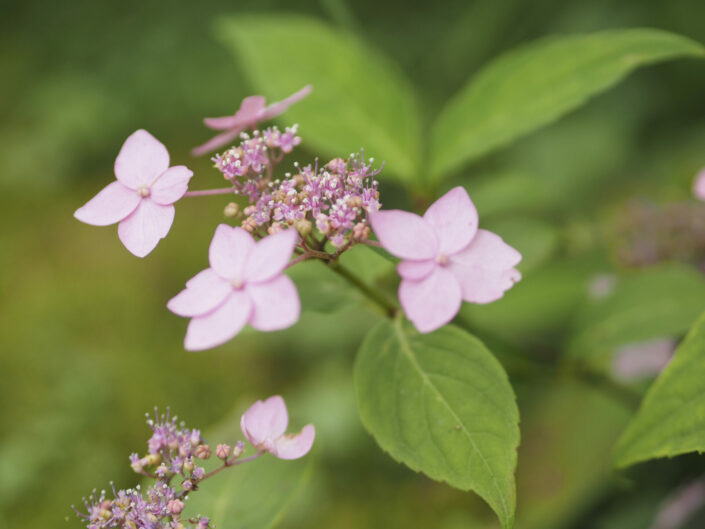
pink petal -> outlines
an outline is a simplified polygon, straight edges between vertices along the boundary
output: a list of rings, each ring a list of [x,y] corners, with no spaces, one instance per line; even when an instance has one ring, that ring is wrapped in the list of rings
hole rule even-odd
[[[705,169],[702,169],[696,177],[694,184],[693,190],[695,197],[701,200],[705,200]]]
[[[216,130],[224,130],[229,129],[235,126],[237,122],[234,114],[233,115],[214,118],[204,118],[203,123],[209,128]]]
[[[142,199],[135,211],[119,223],[118,230],[119,238],[130,252],[139,257],[144,257],[154,249],[160,240],[166,236],[173,222],[175,211],[173,205],[164,206],[156,203],[149,199]]]
[[[405,279],[418,280],[425,278],[431,273],[437,264],[435,260],[430,259],[428,260],[419,261],[407,260],[401,261],[397,266],[397,271],[400,276]]]
[[[274,331],[289,327],[298,321],[300,313],[300,302],[296,286],[288,276],[281,275],[265,283],[248,283],[246,290],[253,304],[253,311],[250,317],[249,324],[254,328],[261,331]]]
[[[451,263],[449,268],[460,284],[462,291],[462,296],[465,301],[474,303],[483,304],[489,303],[497,300],[503,297],[505,291],[509,290],[512,286],[521,279],[521,275],[519,271],[513,268],[502,270],[466,266],[455,263]]]
[[[237,335],[246,323],[250,315],[252,307],[248,296],[242,291],[232,291],[231,295],[216,309],[204,315],[192,318],[188,326],[184,344],[186,349],[190,351],[197,351],[211,348],[223,344]]]
[[[420,333],[427,333],[433,331],[451,321],[458,311],[462,302],[460,285],[451,272],[445,268],[439,266],[426,278],[420,281],[402,280],[399,289],[399,299],[407,317],[415,326]]]
[[[124,143],[116,159],[114,167],[115,175],[120,182],[127,187],[135,190],[142,185],[149,185],[169,167],[169,155],[165,146],[145,130],[136,130]]]
[[[97,195],[74,213],[74,217],[85,223],[98,226],[103,226],[116,223],[128,216],[135,210],[140,202],[141,198],[136,192],[128,188],[116,181],[103,188]]]
[[[266,281],[281,273],[289,261],[294,250],[298,237],[298,232],[294,229],[288,229],[283,231],[270,235],[257,242],[248,255],[243,274],[244,279],[248,282],[261,282]]]
[[[380,210],[375,212],[370,212],[368,218],[373,229],[383,247],[392,254],[403,259],[420,260],[435,258],[438,250],[438,242],[433,229],[424,219],[412,213],[400,210]]]
[[[300,458],[307,454],[312,447],[315,436],[315,429],[313,425],[309,424],[304,427],[300,433],[296,434],[290,434],[282,436],[275,440],[273,448],[271,452],[275,457],[285,460],[292,460]]]
[[[486,230],[480,229],[470,244],[460,252],[451,257],[451,262],[459,263],[465,266],[480,267],[486,269],[503,270],[511,268],[517,265],[521,260],[522,256],[518,251],[504,242],[501,237],[494,233]]]
[[[447,255],[453,254],[461,250],[468,245],[475,235],[478,228],[478,213],[464,187],[459,186],[452,189],[433,203],[427,210],[423,217],[434,229],[440,243],[440,253]]]
[[[223,146],[230,145],[237,138],[244,128],[244,126],[240,126],[217,135],[200,146],[192,149],[191,154],[194,156],[199,156],[215,150]]]
[[[209,261],[211,266],[223,279],[242,281],[245,263],[250,252],[255,245],[254,240],[250,234],[242,228],[229,226],[225,224],[220,224],[217,228],[209,248]]]
[[[185,166],[175,166],[168,169],[158,177],[158,179],[152,184],[150,192],[150,198],[155,202],[159,204],[166,205],[172,204],[181,198],[187,190],[189,181],[193,175],[193,172]]]
[[[240,107],[234,116],[236,119],[236,124],[246,127],[254,124],[261,119],[260,117],[263,111],[265,111],[266,100],[264,96],[258,95],[255,95],[244,98]]]
[[[210,268],[200,272],[186,283],[187,287],[168,302],[167,308],[179,316],[190,317],[203,315],[213,310],[221,304],[228,296],[233,291],[233,287]]]
[[[277,395],[271,397],[264,401],[257,401],[244,413],[241,419],[241,428],[243,433],[250,443],[256,447],[268,439],[272,440],[281,436],[285,433],[288,423],[288,415],[285,403],[282,397]]]
[[[270,119],[284,112],[293,104],[299,101],[308,95],[312,90],[312,85],[307,85],[297,92],[279,102],[274,103],[265,109],[264,110],[258,120],[263,121]]]

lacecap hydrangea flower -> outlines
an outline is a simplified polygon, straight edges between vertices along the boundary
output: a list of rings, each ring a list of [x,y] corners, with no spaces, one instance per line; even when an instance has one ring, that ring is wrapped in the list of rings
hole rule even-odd
[[[184,343],[186,349],[194,351],[211,348],[230,340],[248,323],[256,329],[263,331],[279,330],[293,325],[298,319],[300,312],[299,296],[293,281],[281,273],[288,264],[298,238],[298,233],[294,229],[285,230],[263,238],[257,243],[245,229],[222,224],[217,227],[209,249],[210,268],[203,270],[187,282],[184,290],[168,302],[167,307],[177,315],[191,318]]]
[[[521,253],[505,243],[497,234],[478,228],[478,213],[465,189],[457,186],[434,202],[422,217],[410,212],[395,210],[370,211],[369,222],[384,249],[403,260],[398,264],[397,270],[402,279],[398,291],[400,302],[408,319],[423,333],[430,332],[450,322],[457,313],[463,301],[478,303],[488,303],[498,299],[522,277],[515,267],[521,260]]]
[[[121,241],[130,252],[139,257],[144,257],[154,249],[160,240],[166,236],[173,222],[175,213],[174,203],[186,193],[193,172],[185,166],[169,167],[169,154],[165,146],[145,130],[138,130],[127,138],[120,151],[115,162],[114,171],[117,180],[104,188],[92,199],[74,213],[75,218],[87,224],[102,226],[118,223],[118,234]]]

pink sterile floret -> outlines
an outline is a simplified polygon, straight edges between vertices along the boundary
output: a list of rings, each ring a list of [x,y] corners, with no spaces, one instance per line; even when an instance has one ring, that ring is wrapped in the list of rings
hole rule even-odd
[[[298,236],[296,230],[289,229],[264,238],[256,243],[251,235],[242,228],[222,224],[217,227],[209,249],[210,268],[203,270],[186,283],[186,288],[168,302],[167,307],[178,315],[191,318],[185,338],[185,349],[194,351],[211,348],[230,340],[247,324],[261,331],[272,331],[286,328],[294,324],[298,319],[300,311],[300,300],[295,286],[290,278],[282,274],[293,252]]]
[[[281,101],[266,106],[266,100],[264,96],[257,95],[246,97],[234,115],[215,118],[205,118],[204,122],[206,126],[214,130],[220,130],[224,131],[202,145],[192,149],[193,156],[199,156],[229,144],[238,137],[241,132],[248,128],[254,128],[257,123],[271,119],[283,113],[293,104],[307,96],[312,90],[312,86],[308,85]]]
[[[400,302],[408,318],[421,333],[430,332],[448,323],[457,313],[463,301],[478,303],[488,303],[498,299],[522,277],[515,267],[521,260],[521,253],[505,243],[497,234],[478,228],[478,214],[465,189],[456,186],[429,207],[423,217],[401,210],[372,211],[369,215],[370,223],[382,246],[392,254],[402,259],[397,268],[402,279],[399,289]]]
[[[249,408],[243,415],[241,419],[241,428],[244,435],[251,444],[259,451],[266,451],[278,458],[290,460],[302,457],[310,451],[315,438],[315,427],[311,424],[307,425],[297,434],[285,434],[288,423],[288,415],[285,403],[281,396],[273,396],[264,401],[258,401]]]
[[[705,201],[705,168],[698,173],[695,179],[693,187],[693,191],[695,196],[699,199]]]
[[[139,257],[144,257],[154,249],[160,240],[166,236],[173,222],[175,211],[173,204],[185,194],[193,172],[184,166],[169,167],[169,155],[166,147],[145,130],[138,130],[127,138],[116,159],[114,169],[117,180],[104,188],[92,199],[73,214],[78,220],[92,225],[103,226],[119,223],[118,234],[121,241],[130,252]]]

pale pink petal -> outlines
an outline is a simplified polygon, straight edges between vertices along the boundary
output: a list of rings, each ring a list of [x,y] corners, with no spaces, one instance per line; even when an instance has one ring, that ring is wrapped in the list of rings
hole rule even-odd
[[[445,267],[436,267],[428,277],[420,281],[402,279],[399,289],[399,299],[407,317],[421,333],[428,333],[441,327],[452,320],[460,308],[462,301],[460,285],[453,275]]]
[[[264,96],[258,95],[245,97],[242,102],[240,107],[235,115],[236,121],[236,125],[248,126],[253,125],[262,118],[260,117],[263,111],[265,111],[266,100]]]
[[[200,272],[186,283],[187,287],[174,297],[167,304],[167,308],[179,316],[188,317],[203,315],[213,310],[220,305],[233,290],[233,288],[228,281],[222,278],[210,268]]]
[[[467,192],[463,187],[458,186],[452,189],[433,203],[427,210],[423,217],[434,229],[439,241],[439,250],[441,254],[450,255],[456,253],[468,245],[475,235],[478,228],[478,213]]]
[[[237,335],[246,323],[250,315],[252,307],[248,296],[242,291],[234,290],[224,303],[214,310],[204,315],[192,318],[188,326],[184,344],[186,349],[190,351],[196,351],[208,349],[223,344]]]
[[[224,132],[215,136],[202,145],[192,149],[191,154],[194,156],[200,156],[224,146],[232,144],[233,140],[235,140],[244,129],[244,125]]]
[[[397,266],[397,271],[400,276],[405,279],[418,280],[425,278],[432,272],[437,263],[434,259],[422,260],[424,261],[405,260],[400,262]]]
[[[149,185],[169,167],[169,155],[165,146],[145,130],[140,129],[130,135],[124,143],[116,159],[114,167],[115,174],[118,180],[127,187],[135,190],[142,185]]]
[[[258,119],[260,121],[265,121],[279,115],[285,111],[293,104],[299,101],[308,95],[312,90],[312,85],[306,85],[305,87],[288,97],[279,102],[273,103],[262,112]]]
[[[128,216],[136,209],[142,198],[134,191],[128,188],[116,181],[103,188],[99,193],[83,206],[74,213],[75,218],[85,223],[98,226],[103,226],[116,223]]]
[[[244,279],[248,282],[261,282],[269,280],[281,272],[289,262],[298,238],[298,232],[294,229],[289,229],[270,235],[257,242],[248,255],[243,274]]]
[[[156,203],[149,199],[142,199],[139,205],[133,213],[119,223],[118,234],[120,239],[128,250],[136,256],[143,257],[150,253],[156,246],[160,240],[166,236],[173,222],[175,211],[173,205],[164,206]]]
[[[193,175],[193,172],[185,166],[174,166],[162,173],[152,185],[150,192],[150,198],[155,202],[159,204],[166,205],[172,204],[181,198],[187,190],[189,181]]]
[[[705,169],[702,169],[696,177],[694,184],[693,191],[695,196],[699,199],[705,201]]]
[[[261,331],[273,331],[287,328],[297,322],[301,311],[299,296],[295,284],[288,276],[281,275],[265,283],[248,283],[245,289],[253,303],[253,311],[250,317],[249,324],[254,328]]]
[[[474,303],[483,304],[495,301],[503,297],[505,291],[509,290],[517,282],[521,279],[521,273],[516,269],[512,268],[504,270],[490,269],[478,267],[465,266],[457,263],[450,263],[449,269],[460,283],[462,290],[462,296],[465,301]]]
[[[522,256],[518,251],[504,242],[501,237],[494,233],[486,230],[480,229],[470,244],[460,252],[451,257],[451,262],[458,263],[465,266],[478,267],[495,270],[505,270],[516,266],[521,260]]]
[[[420,260],[435,258],[438,250],[438,242],[433,229],[426,221],[416,214],[400,210],[380,210],[375,212],[370,212],[368,217],[373,230],[383,247],[392,254],[403,259]]]
[[[212,268],[222,277],[229,280],[243,281],[243,274],[245,263],[250,252],[255,245],[254,239],[248,232],[239,227],[232,227],[225,224],[220,224],[217,228],[209,248],[209,261]]]
[[[237,123],[235,115],[226,116],[214,118],[204,118],[203,123],[209,128],[216,130],[225,130],[234,127]]]
[[[250,443],[257,446],[268,440],[273,440],[281,436],[285,433],[288,423],[288,415],[285,403],[281,396],[276,395],[269,398],[264,401],[257,401],[244,413],[241,419],[241,428],[243,433]]]
[[[307,454],[312,447],[315,436],[315,429],[313,425],[309,424],[304,427],[300,433],[296,434],[290,434],[284,435],[275,440],[271,452],[276,457],[285,460],[292,460],[300,458]]]

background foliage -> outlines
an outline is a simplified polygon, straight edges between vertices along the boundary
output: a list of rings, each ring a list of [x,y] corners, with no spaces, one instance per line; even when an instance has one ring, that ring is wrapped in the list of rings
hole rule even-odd
[[[193,355],[182,351],[183,322],[165,310],[165,302],[203,265],[213,226],[222,219],[223,199],[181,202],[172,233],[145,262],[133,258],[106,232],[76,223],[70,214],[110,178],[114,155],[127,135],[141,126],[168,145],[175,163],[187,163],[196,171],[195,187],[208,187],[219,182],[206,160],[191,160],[187,151],[209,136],[198,120],[205,115],[223,115],[269,79],[232,47],[257,27],[242,23],[262,15],[315,17],[328,31],[364,43],[376,61],[363,68],[343,59],[353,113],[331,104],[330,113],[373,150],[394,149],[382,183],[385,207],[415,207],[429,201],[435,187],[465,184],[477,206],[484,226],[501,234],[524,253],[524,280],[499,303],[465,308],[456,323],[474,332],[503,364],[517,395],[522,430],[517,469],[517,528],[638,529],[648,527],[660,502],[679,486],[705,473],[705,464],[694,455],[651,461],[616,474],[614,450],[651,378],[624,383],[614,373],[614,353],[620,346],[665,336],[680,339],[705,308],[703,258],[705,256],[704,209],[689,197],[693,175],[705,164],[705,79],[700,62],[678,60],[636,72],[609,92],[542,130],[477,160],[472,165],[426,172],[418,160],[435,159],[421,140],[472,75],[502,52],[549,35],[650,26],[705,42],[705,7],[693,2],[8,2],[0,6],[0,524],[5,528],[79,527],[68,506],[112,477],[120,487],[134,482],[126,454],[142,449],[147,427],[139,419],[155,405],[169,406],[194,426],[218,425],[224,432],[250,401],[280,391],[288,399],[293,424],[316,423],[319,434],[310,466],[287,468],[286,482],[299,492],[270,518],[281,518],[281,527],[494,527],[495,518],[478,497],[434,482],[387,457],[364,430],[356,410],[352,359],[376,316],[352,293],[340,302],[318,271],[300,268],[303,306],[310,308],[297,326],[280,334],[246,334],[216,350]],[[304,145],[326,149],[351,139],[324,135],[328,117],[314,116],[304,102],[287,117],[301,122]],[[627,453],[640,423],[632,424],[619,442],[619,461],[644,457]],[[385,263],[365,264],[368,281],[389,287]],[[399,97],[376,109],[374,82],[394,87]],[[311,52],[300,57],[312,72],[336,58]],[[643,406],[670,392],[666,372]],[[237,523],[267,524],[250,513],[234,511]],[[262,506],[255,495],[231,493],[245,505]],[[272,86],[269,96],[285,95],[290,87]],[[697,330],[682,349],[696,351]],[[703,514],[690,521],[690,528],[703,526]]]

